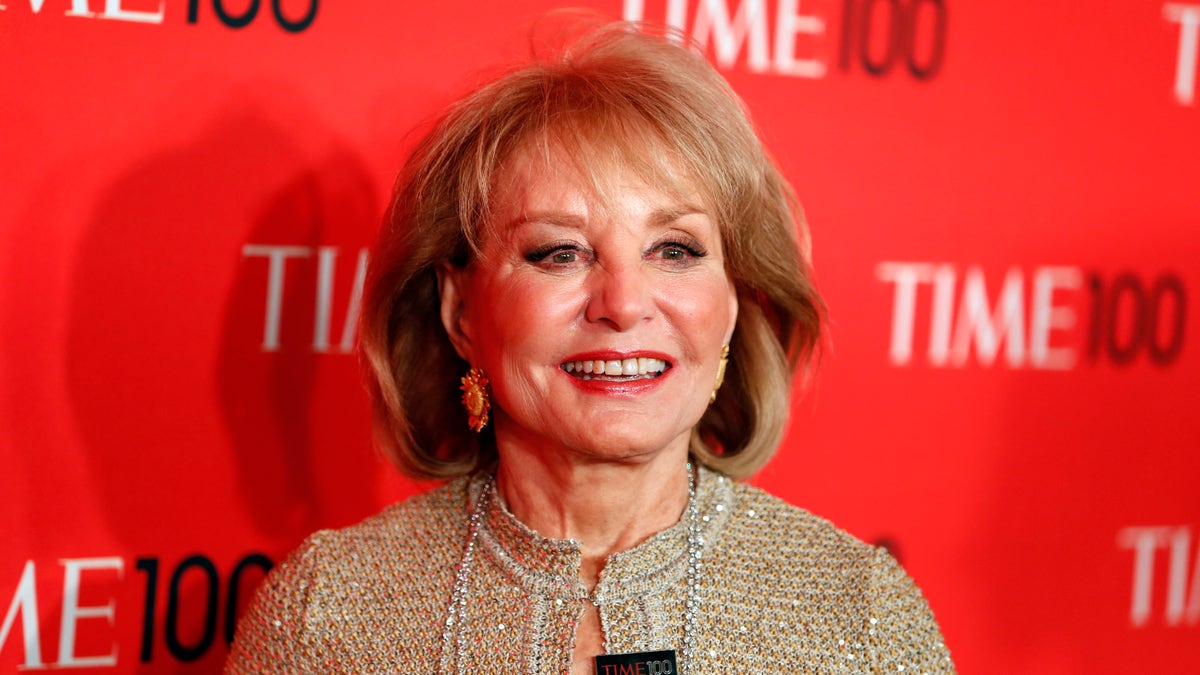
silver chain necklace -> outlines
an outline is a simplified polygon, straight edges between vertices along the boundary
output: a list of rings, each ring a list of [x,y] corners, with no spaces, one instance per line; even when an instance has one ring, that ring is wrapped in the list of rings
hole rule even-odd
[[[472,506],[469,516],[469,528],[467,542],[456,573],[455,583],[444,627],[441,667],[445,673],[450,653],[455,655],[456,671],[459,675],[463,674],[464,648],[462,629],[466,617],[468,586],[479,530],[488,508],[495,485],[495,476],[491,475],[482,489],[479,500]],[[683,626],[683,651],[679,671],[683,673],[683,666],[693,663],[694,644],[693,629],[700,607],[700,598],[698,590],[703,563],[702,558],[703,540],[699,522],[694,473],[692,463],[686,464],[688,481],[686,584]],[[600,602],[593,591],[580,598],[600,607]]]

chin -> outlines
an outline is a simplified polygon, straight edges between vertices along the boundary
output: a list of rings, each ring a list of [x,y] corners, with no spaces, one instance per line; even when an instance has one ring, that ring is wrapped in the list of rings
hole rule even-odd
[[[596,460],[624,461],[635,460],[650,460],[663,453],[668,452],[680,442],[680,436],[648,439],[645,434],[620,434],[606,435],[602,440],[593,436],[575,444],[569,444],[580,454]],[[686,448],[688,433],[683,435],[683,441]]]

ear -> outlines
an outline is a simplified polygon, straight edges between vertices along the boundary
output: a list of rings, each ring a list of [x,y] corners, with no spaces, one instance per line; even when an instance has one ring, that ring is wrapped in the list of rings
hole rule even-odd
[[[460,357],[469,363],[472,343],[465,315],[466,311],[465,302],[467,295],[467,270],[443,262],[436,269],[440,299],[440,308],[441,320],[453,346]]]
[[[731,344],[731,339],[737,324],[739,305],[738,295],[735,284],[730,280],[728,286],[729,320],[723,344],[727,345]]]

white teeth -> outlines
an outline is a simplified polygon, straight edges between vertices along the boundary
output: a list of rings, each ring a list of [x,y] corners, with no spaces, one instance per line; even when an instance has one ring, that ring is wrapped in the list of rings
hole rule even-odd
[[[621,360],[572,361],[563,363],[561,367],[566,372],[580,375],[586,379],[590,379],[589,375],[606,375],[610,377],[631,377],[636,376],[651,377],[656,376],[666,370],[666,362],[659,359],[644,357],[638,357]]]

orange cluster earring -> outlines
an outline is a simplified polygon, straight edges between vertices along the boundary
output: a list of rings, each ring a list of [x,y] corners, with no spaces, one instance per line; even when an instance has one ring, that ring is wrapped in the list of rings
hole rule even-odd
[[[726,369],[728,364],[730,349],[729,345],[726,344],[722,346],[715,384],[710,399],[710,403],[715,402],[719,390],[724,380]]]
[[[489,381],[483,370],[473,366],[461,379],[462,402],[468,414],[468,425],[471,430],[479,434],[489,421],[490,403],[488,389]]]

